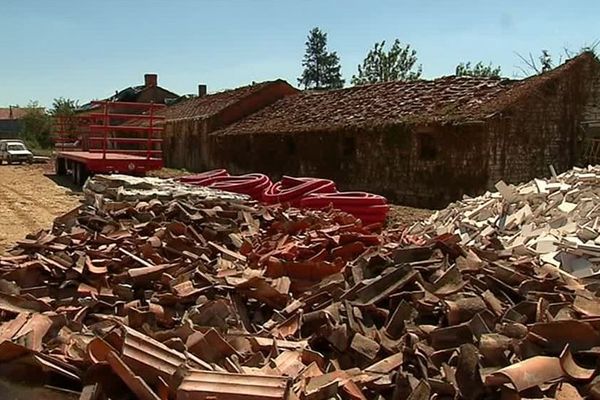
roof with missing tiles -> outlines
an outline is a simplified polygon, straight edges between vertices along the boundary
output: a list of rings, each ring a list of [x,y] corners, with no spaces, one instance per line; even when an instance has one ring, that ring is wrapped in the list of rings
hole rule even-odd
[[[262,133],[291,133],[315,131],[325,131],[351,127],[369,127],[407,122],[460,122],[483,119],[503,110],[520,99],[545,82],[561,76],[583,62],[599,62],[591,53],[583,53],[554,70],[522,80],[494,78],[448,76],[432,80],[419,80],[411,82],[390,82],[359,86],[343,89],[320,92],[304,92],[286,97],[254,114],[213,134],[220,135]]]
[[[256,93],[270,85],[283,82],[283,80],[277,80],[273,81],[267,81],[253,84],[200,97],[183,100],[170,106],[161,112],[167,120],[190,119],[202,119],[212,116],[233,105],[243,99]]]

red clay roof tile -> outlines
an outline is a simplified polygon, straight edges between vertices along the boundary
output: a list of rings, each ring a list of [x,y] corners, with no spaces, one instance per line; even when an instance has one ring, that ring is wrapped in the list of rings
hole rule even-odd
[[[191,118],[203,119],[216,114],[244,98],[278,81],[266,81],[250,85],[245,86],[201,97],[196,97],[188,100],[184,100],[169,107],[160,113],[166,116],[166,120],[173,120]]]
[[[211,135],[221,135],[263,133],[293,133],[313,131],[329,131],[344,127],[369,127],[409,122],[446,122],[475,120],[485,118],[504,109],[546,81],[558,76],[583,60],[590,60],[591,54],[585,53],[580,56],[547,73],[522,80],[515,80],[495,78],[463,77],[449,76],[431,80],[420,80],[412,82],[390,82],[359,86],[322,92],[304,92],[286,97],[258,112],[222,130],[216,131]]]

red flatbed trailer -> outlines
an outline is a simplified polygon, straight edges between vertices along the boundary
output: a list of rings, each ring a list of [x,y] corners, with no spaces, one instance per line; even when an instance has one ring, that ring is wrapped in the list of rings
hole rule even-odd
[[[89,175],[119,173],[143,176],[149,171],[163,168],[162,150],[161,148],[163,127],[161,123],[165,118],[154,113],[165,106],[161,104],[96,101],[91,103],[97,111],[79,115],[57,118],[54,125],[56,158],[55,170],[58,176],[70,174],[76,184],[82,185]]]

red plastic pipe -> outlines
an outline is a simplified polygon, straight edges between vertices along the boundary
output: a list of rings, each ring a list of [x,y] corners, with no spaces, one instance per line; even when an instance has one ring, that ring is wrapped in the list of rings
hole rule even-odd
[[[199,186],[207,186],[213,182],[216,178],[229,176],[229,173],[224,169],[218,169],[197,174],[184,176],[180,177],[176,179],[177,181],[194,185]]]
[[[283,176],[280,182],[273,184],[267,176],[262,174],[249,174],[231,177],[225,169],[219,169],[179,178],[178,181],[200,186],[208,186],[212,188],[248,195],[257,200],[272,204],[281,203],[288,203],[293,206],[317,209],[332,207],[349,213],[362,220],[363,224],[383,223],[389,210],[386,199],[381,196],[364,192],[337,192],[335,184],[332,180],[307,177],[299,177]]]
[[[271,187],[272,183],[266,175],[260,174],[245,174],[247,175],[235,176],[224,176],[216,178],[209,186],[209,187],[226,191],[249,195],[256,199],[260,199],[264,191]]]
[[[303,197],[313,193],[330,193],[336,191],[334,182],[330,180],[313,178],[302,178],[284,177],[281,181],[276,183],[268,190],[263,194],[263,201],[270,204],[281,203],[289,203],[293,205],[299,205]]]

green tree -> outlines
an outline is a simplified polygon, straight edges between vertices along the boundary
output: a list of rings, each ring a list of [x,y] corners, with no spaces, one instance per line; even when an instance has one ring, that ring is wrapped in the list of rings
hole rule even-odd
[[[78,101],[62,97],[53,99],[52,108],[48,111],[53,120],[53,128],[60,130],[69,137],[75,138],[78,125],[77,124],[76,110],[79,106]]]
[[[32,147],[37,148],[48,148],[52,145],[51,136],[51,118],[44,108],[40,106],[37,101],[31,101],[28,105],[25,114],[22,118],[21,123],[22,121],[21,135],[26,142]]]
[[[455,71],[455,76],[463,76],[486,77],[500,77],[501,67],[499,66],[494,67],[490,62],[487,66],[480,61],[472,66],[471,62],[463,63],[458,64]]]
[[[341,77],[339,58],[336,52],[328,52],[327,47],[327,33],[322,32],[317,26],[310,31],[305,44],[306,48],[305,54],[302,63],[304,70],[302,74],[298,79],[298,83],[306,89],[326,89],[343,88],[345,80]]]
[[[79,106],[78,101],[66,98],[61,97],[53,99],[52,107],[49,111],[50,115],[54,117],[57,116],[71,116],[75,115],[75,111]]]
[[[417,54],[416,50],[412,49],[409,44],[403,45],[397,38],[391,47],[387,52],[385,49],[385,40],[380,43],[375,43],[374,47],[368,53],[362,64],[358,66],[358,74],[352,76],[352,84],[357,85],[393,81],[412,81],[420,78],[422,71],[422,65],[416,65],[417,61]]]

